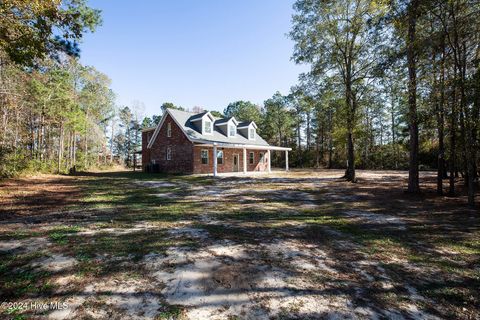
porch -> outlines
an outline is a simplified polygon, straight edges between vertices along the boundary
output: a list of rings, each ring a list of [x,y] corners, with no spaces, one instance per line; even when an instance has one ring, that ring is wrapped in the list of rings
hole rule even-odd
[[[217,177],[220,173],[223,176],[228,175],[249,174],[253,173],[257,174],[266,172],[271,174],[271,155],[272,151],[281,151],[285,152],[285,171],[289,171],[288,153],[292,149],[283,147],[258,145],[247,145],[220,143],[203,143],[199,144],[195,144],[195,147],[212,149],[212,159],[213,164],[210,168],[211,172],[200,172],[200,174],[212,174]],[[219,158],[221,159],[221,166],[225,165],[224,161],[232,161],[232,170],[219,170]],[[233,154],[231,159],[224,159],[224,149],[235,149],[239,151]],[[255,161],[252,160],[252,156],[257,152],[260,154]],[[258,160],[267,162],[256,162]],[[252,164],[255,169],[252,171]],[[218,156],[221,151],[221,157]]]

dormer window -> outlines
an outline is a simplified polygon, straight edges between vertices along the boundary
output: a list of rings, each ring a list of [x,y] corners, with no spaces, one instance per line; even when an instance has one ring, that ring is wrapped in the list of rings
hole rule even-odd
[[[190,123],[195,130],[202,134],[211,135],[213,134],[213,123],[216,119],[209,113],[211,112],[202,112],[204,113],[200,113],[193,116],[189,119]]]
[[[212,132],[212,122],[208,120],[205,120],[204,123],[204,133],[207,134],[211,134]]]
[[[229,117],[231,118],[226,118],[216,119],[214,123],[215,126],[217,131],[221,133],[227,137],[236,137],[237,133],[237,131],[238,121],[233,117]]]
[[[234,125],[230,125],[229,128],[229,136],[231,137],[235,137],[236,135],[236,126]]]
[[[255,129],[253,128],[249,128],[249,140],[254,140],[255,138]]]
[[[252,121],[248,122],[239,123],[237,127],[238,133],[242,135],[245,138],[249,140],[256,140],[256,135],[257,125]]]

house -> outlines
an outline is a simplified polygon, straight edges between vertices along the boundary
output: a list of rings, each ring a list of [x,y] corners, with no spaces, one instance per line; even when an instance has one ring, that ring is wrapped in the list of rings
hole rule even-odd
[[[210,173],[214,174],[229,172],[271,171],[271,150],[285,151],[286,170],[288,170],[288,152],[291,148],[278,147],[269,145],[257,132],[257,126],[253,121],[239,122],[234,117],[228,118],[216,118],[209,112],[193,113],[172,109],[166,109],[160,123],[155,127],[142,130],[142,166],[144,171],[151,172],[184,173],[205,174]]]

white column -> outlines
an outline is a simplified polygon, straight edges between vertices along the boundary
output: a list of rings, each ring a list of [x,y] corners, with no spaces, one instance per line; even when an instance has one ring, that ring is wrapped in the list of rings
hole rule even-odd
[[[269,150],[267,150],[268,164],[268,172],[271,173],[271,151]]]
[[[217,148],[214,144],[213,149],[213,175],[216,176],[217,176]]]
[[[287,172],[289,169],[288,150],[286,150],[285,153],[285,168]]]
[[[246,174],[247,172],[247,155],[246,148],[243,148],[243,173]]]

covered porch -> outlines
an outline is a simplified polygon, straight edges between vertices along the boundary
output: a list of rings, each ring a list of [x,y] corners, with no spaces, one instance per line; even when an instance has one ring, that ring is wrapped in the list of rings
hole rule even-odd
[[[259,173],[265,172],[270,173],[272,172],[271,165],[271,151],[281,151],[285,152],[285,171],[289,170],[288,152],[292,150],[291,148],[281,147],[275,146],[253,145],[234,144],[226,143],[201,143],[196,145],[197,147],[208,148],[212,148],[213,152],[213,166],[211,174],[214,176],[218,176],[219,172],[218,167],[218,153],[219,149],[234,149],[241,150],[242,154],[241,161],[242,162],[237,164],[240,170],[236,171],[228,172],[222,172],[222,175],[229,174],[238,174],[239,172],[245,174],[254,172]],[[247,151],[251,151],[253,150],[258,150],[266,152],[267,163],[266,170],[256,171],[248,170],[247,159]]]

